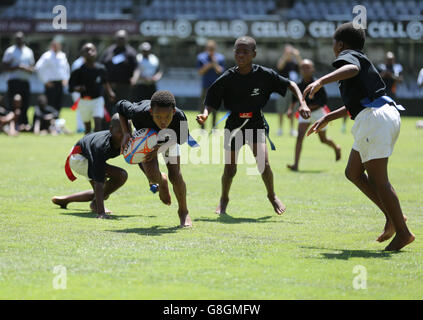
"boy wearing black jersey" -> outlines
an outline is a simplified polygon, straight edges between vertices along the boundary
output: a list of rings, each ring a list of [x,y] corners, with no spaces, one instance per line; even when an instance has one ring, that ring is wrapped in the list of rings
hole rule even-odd
[[[180,167],[180,153],[179,146],[188,141],[189,136],[188,131],[187,119],[183,111],[176,107],[176,102],[172,93],[168,91],[156,91],[150,100],[146,100],[136,103],[134,103],[124,100],[119,101],[116,105],[116,109],[120,116],[121,125],[124,133],[124,137],[122,143],[122,149],[127,143],[132,136],[130,120],[136,129],[151,128],[157,131],[159,142],[163,139],[167,140],[163,146],[167,160],[166,164],[168,171],[168,177],[160,171],[157,155],[160,150],[160,146],[155,147],[152,152],[147,154],[143,162],[139,164],[140,169],[143,171],[150,183],[157,184],[159,189],[159,196],[162,202],[167,205],[171,205],[171,197],[168,186],[168,178],[171,183],[178,202],[178,214],[180,221],[180,227],[192,227],[192,222],[188,210],[186,198],[186,185],[184,181]]]
[[[318,133],[331,121],[346,116],[348,111],[355,122],[352,131],[354,138],[354,143],[345,173],[348,179],[352,181],[366,196],[376,204],[385,215],[387,221],[383,232],[376,241],[383,242],[396,235],[389,245],[384,249],[388,251],[397,251],[414,241],[415,237],[409,230],[406,224],[406,217],[403,215],[398,197],[388,178],[388,160],[399,134],[401,121],[399,111],[404,109],[398,105],[390,97],[386,96],[385,85],[377,70],[367,57],[362,51],[365,41],[365,33],[363,29],[355,28],[352,22],[341,25],[335,32],[333,48],[336,58],[333,65],[337,70],[311,83],[304,91],[304,98],[308,95],[311,99],[323,85],[339,80],[341,96],[346,105],[326,115],[313,124],[307,134]]]
[[[286,206],[279,200],[274,191],[273,174],[269,164],[265,133],[268,128],[264,118],[262,110],[274,91],[284,96],[288,87],[301,102],[299,111],[304,118],[310,117],[310,110],[302,99],[302,94],[295,83],[279,75],[273,70],[252,63],[256,55],[256,41],[250,37],[241,37],[235,41],[234,52],[236,66],[229,69],[209,88],[205,102],[204,113],[197,116],[197,122],[202,126],[211,111],[220,107],[222,100],[226,109],[230,111],[225,127],[225,167],[222,179],[222,189],[220,203],[215,212],[219,214],[225,214],[229,199],[229,191],[237,169],[237,158],[239,150],[245,142],[249,145],[256,159],[258,167],[267,190],[267,195],[276,213],[280,215],[285,212]]]
[[[91,202],[90,207],[93,212],[97,213],[97,218],[105,219],[109,218],[110,211],[104,207],[104,202],[109,196],[123,185],[126,181],[128,176],[126,171],[118,167],[107,164],[106,161],[120,155],[121,145],[123,134],[120,124],[119,115],[115,114],[112,118],[110,125],[110,130],[97,132],[84,136],[73,148],[67,159],[65,166],[65,171],[68,177],[71,181],[75,180],[74,172],[89,179],[93,189],[66,196],[56,196],[52,198],[52,202],[58,205],[62,208],[66,208],[69,203],[76,202]]]

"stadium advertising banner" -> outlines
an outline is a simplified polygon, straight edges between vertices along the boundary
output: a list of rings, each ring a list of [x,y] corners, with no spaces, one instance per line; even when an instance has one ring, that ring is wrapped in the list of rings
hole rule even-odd
[[[203,21],[199,20],[194,22],[186,20],[166,21],[156,20],[140,22],[139,32],[145,36],[157,36],[187,38],[191,36],[226,38],[236,38],[247,34],[256,38],[277,39],[283,38],[300,39],[309,36],[315,38],[331,38],[337,27],[339,25],[345,22],[323,21],[313,21],[307,24],[299,20],[279,21],[252,21],[247,22],[242,20],[226,21],[215,21],[211,20]],[[367,27],[368,33],[371,38],[398,38],[415,40],[419,40],[423,38],[423,22],[419,21],[400,22],[382,21],[375,21],[369,23]]]
[[[57,30],[53,26],[51,20],[10,21],[4,20],[0,22],[0,33],[12,33],[17,31],[41,33],[55,33],[59,32],[77,34],[112,34],[120,29],[126,29],[129,34],[140,34],[147,37],[167,37],[183,39],[195,37],[236,38],[247,34],[257,38],[266,39],[275,39],[286,38],[295,40],[306,37],[319,38],[331,38],[338,25],[346,21],[314,21],[307,23],[299,20],[277,21],[252,21],[236,20],[232,21],[204,20],[193,21],[181,19],[182,20],[150,20],[144,21],[122,20],[68,21],[66,29]],[[380,39],[388,38],[418,40],[423,39],[423,22],[418,20],[412,21],[372,21],[367,24],[367,30],[369,38]]]

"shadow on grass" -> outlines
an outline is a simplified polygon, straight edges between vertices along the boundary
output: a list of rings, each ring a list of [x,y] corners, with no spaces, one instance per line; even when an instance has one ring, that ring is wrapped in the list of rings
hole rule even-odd
[[[298,174],[318,174],[327,172],[327,170],[303,170],[293,171],[289,169],[286,169],[290,172],[292,172]]]
[[[165,234],[175,233],[179,230],[181,229],[181,228],[177,226],[173,227],[151,226],[153,227],[145,228],[135,228],[119,230],[107,230],[111,232],[122,233],[133,233],[146,236],[159,236]]]
[[[194,219],[194,221],[203,222],[217,222],[229,224],[250,223],[276,223],[281,221],[267,221],[273,217],[274,216],[268,216],[257,218],[245,218],[241,217],[239,218],[233,217],[228,214],[223,214],[221,215],[215,215],[217,216],[215,219],[211,218],[202,218]]]
[[[97,216],[98,215],[90,211],[82,210],[81,211],[75,212],[61,212],[62,215],[69,216],[74,216],[82,218],[94,218],[94,220]],[[150,218],[154,218],[157,216],[153,216],[133,215],[116,215],[112,214],[109,220],[120,220],[126,218],[143,217]],[[73,209],[76,210],[78,209]]]
[[[376,250],[358,250],[336,249],[325,248],[309,247],[301,247],[307,249],[314,249],[332,251],[336,252],[324,253],[320,253],[321,255],[320,259],[337,260],[348,260],[351,258],[380,258],[384,259],[389,258],[401,252],[388,251]]]

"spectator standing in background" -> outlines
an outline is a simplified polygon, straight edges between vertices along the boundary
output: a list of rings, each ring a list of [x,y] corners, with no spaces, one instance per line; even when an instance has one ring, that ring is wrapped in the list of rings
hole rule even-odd
[[[378,67],[381,76],[386,86],[386,92],[389,97],[395,98],[396,96],[397,84],[403,82],[403,74],[402,76],[403,69],[402,65],[398,63],[395,63],[395,55],[391,52],[387,52],[386,57],[385,63],[380,64]]]
[[[204,52],[200,53],[197,57],[197,65],[198,73],[202,78],[202,87],[200,107],[201,111],[203,111],[202,108],[207,92],[209,88],[225,70],[225,57],[221,54],[217,52],[217,45],[215,41],[209,40],[206,44]],[[216,123],[216,116],[217,112],[215,109],[212,114],[212,127],[215,127]],[[204,129],[204,125],[204,124],[200,126]]]
[[[102,64],[96,62],[97,54],[97,49],[92,43],[88,43],[83,46],[82,51],[85,63],[79,68],[72,71],[69,83],[69,91],[72,92],[76,91],[80,93],[81,97],[77,107],[80,109],[82,120],[85,126],[85,133],[88,134],[91,132],[91,121],[94,117],[95,126],[94,131],[96,132],[101,131],[101,124],[104,117],[104,107],[105,103],[103,95],[103,89],[105,89],[111,105],[115,102],[115,94],[112,89],[108,80],[106,69]]]
[[[37,71],[38,75],[45,87],[45,94],[47,98],[47,103],[57,110],[57,116],[59,115],[62,106],[63,94],[63,88],[67,86],[70,75],[70,67],[65,53],[61,49],[61,43],[57,40],[53,39],[50,46],[50,50],[44,53],[37,62],[34,69]]]
[[[280,75],[296,83],[300,82],[299,81],[299,66],[302,62],[302,59],[299,50],[290,45],[286,45],[284,49],[283,55],[279,59],[277,65],[277,69]],[[283,133],[283,115],[287,112],[292,99],[292,95],[289,90],[284,97],[280,96],[276,102],[276,109],[279,115],[279,128],[277,133],[280,137]],[[290,136],[296,136],[298,134],[294,128],[294,117],[290,115]]]
[[[115,33],[115,43],[107,48],[101,57],[100,62],[105,65],[107,72],[107,76],[111,86],[116,95],[116,101],[129,98],[131,94],[131,79],[135,70],[137,67],[136,50],[128,44],[128,33],[124,30],[120,30]],[[114,114],[113,110],[114,105],[108,103],[107,108],[109,113]]]
[[[80,100],[80,93],[75,91],[71,93],[72,99],[75,105],[76,102],[76,118],[77,132],[80,133],[85,131],[85,126],[82,120],[80,111],[77,107],[77,102],[79,98]],[[85,60],[83,56],[82,55],[74,61],[71,66],[71,73],[75,70],[80,68],[85,62]]]
[[[21,98],[21,112],[18,120],[19,130],[22,131],[30,131],[31,127],[28,122],[27,111],[29,106],[30,90],[30,84],[29,79],[34,70],[34,57],[33,52],[29,47],[25,45],[24,34],[23,32],[17,32],[14,37],[15,45],[13,45],[6,50],[2,59],[4,71],[8,72],[8,77],[7,88],[9,103],[13,101],[14,97],[18,94]]]
[[[132,101],[138,102],[144,100],[150,100],[152,96],[157,90],[157,82],[162,78],[163,74],[160,68],[160,62],[157,56],[151,53],[151,44],[147,42],[143,42],[139,47],[139,52],[141,53],[136,56],[138,65],[131,80],[131,84],[133,85],[132,97]]]

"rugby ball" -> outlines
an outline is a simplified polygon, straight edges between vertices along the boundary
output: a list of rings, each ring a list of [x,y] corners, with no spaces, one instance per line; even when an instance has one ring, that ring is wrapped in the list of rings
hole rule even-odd
[[[158,137],[157,133],[154,129],[148,128],[144,128],[135,132],[122,151],[125,161],[130,164],[136,164],[141,163],[144,159],[146,154],[152,151],[152,150],[157,144]]]

